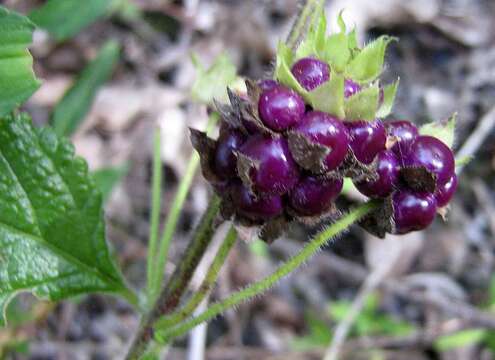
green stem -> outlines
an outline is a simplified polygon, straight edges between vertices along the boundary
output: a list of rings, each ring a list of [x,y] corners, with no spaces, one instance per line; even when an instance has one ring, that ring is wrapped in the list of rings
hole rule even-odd
[[[218,277],[220,270],[232,248],[237,238],[237,233],[233,225],[229,230],[210,267],[200,287],[182,308],[168,316],[163,317],[155,324],[157,329],[161,329],[178,324],[186,319],[193,314],[194,311],[212,289]]]
[[[286,45],[294,51],[295,51],[301,42],[305,37],[308,30],[313,22],[321,15],[319,10],[323,8],[324,0],[305,0],[297,17],[293,25],[286,41]]]
[[[189,161],[188,166],[180,184],[170,209],[159,244],[158,252],[156,256],[155,275],[152,281],[150,303],[153,303],[159,292],[164,276],[164,270],[166,263],[171,240],[175,231],[178,221],[180,213],[190,189],[193,179],[200,162],[200,158],[197,152],[194,152]],[[210,115],[207,127],[207,132],[211,131],[218,120],[219,115],[215,112]]]
[[[161,154],[161,135],[159,129],[155,129],[153,143],[153,156],[152,179],[151,209],[150,222],[150,229],[147,262],[147,288],[148,300],[152,299],[153,280],[157,275],[156,257],[157,251],[160,216],[161,196],[162,177]]]
[[[215,303],[202,313],[179,325],[156,334],[156,338],[166,343],[170,342],[175,337],[183,336],[193,328],[203,322],[208,321],[220,314],[226,310],[233,307],[254,297],[269,289],[276,283],[307,261],[310,257],[316,253],[331,239],[335,236],[344,231],[351,225],[366,215],[379,205],[372,201],[358,207],[320,233],[297,254],[281,266],[273,273],[267,277],[233,294],[223,301]]]

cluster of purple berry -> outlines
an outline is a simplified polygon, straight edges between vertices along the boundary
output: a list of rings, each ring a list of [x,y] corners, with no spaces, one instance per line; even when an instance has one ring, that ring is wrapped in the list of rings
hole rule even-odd
[[[456,188],[455,164],[452,152],[444,143],[433,137],[419,135],[416,127],[406,120],[384,123],[380,120],[368,121],[360,120],[346,121],[324,112],[314,110],[299,93],[273,80],[265,80],[255,83],[247,80],[247,94],[235,94],[229,90],[231,106],[216,104],[222,118],[219,138],[215,142],[196,130],[192,132],[193,144],[201,155],[203,172],[223,200],[223,212],[226,217],[234,217],[244,225],[262,225],[262,233],[267,239],[276,237],[290,220],[320,220],[324,215],[332,213],[334,201],[343,189],[343,177],[351,177],[359,191],[369,197],[387,199],[392,203],[391,226],[387,231],[401,234],[425,228],[431,223],[439,207],[447,205]],[[305,90],[312,91],[331,79],[329,64],[312,57],[299,59],[290,69],[294,77]],[[349,79],[345,79],[344,97],[349,98],[359,93],[363,87]],[[383,93],[380,93],[379,103],[383,102]]]

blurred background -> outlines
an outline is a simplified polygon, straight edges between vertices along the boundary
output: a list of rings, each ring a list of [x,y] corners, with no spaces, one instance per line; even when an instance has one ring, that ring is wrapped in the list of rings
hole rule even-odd
[[[380,240],[354,227],[267,294],[226,313],[173,345],[166,359],[238,359],[321,359],[328,350],[338,351],[338,359],[495,359],[495,169],[495,0],[333,0],[327,2],[327,17],[334,19],[343,7],[346,23],[357,26],[362,43],[385,33],[399,37],[400,41],[390,45],[384,82],[402,78],[393,118],[408,119],[420,124],[433,120],[443,120],[458,111],[458,125],[455,149],[461,154],[475,157],[461,172],[459,187],[446,223],[439,218],[427,231]],[[36,72],[44,84],[25,106],[39,126],[49,123],[54,106],[109,39],[121,45],[121,51],[108,72],[108,81],[99,85],[93,100],[89,94],[77,95],[87,98],[90,109],[71,134],[78,153],[86,158],[106,191],[107,234],[128,279],[137,288],[144,287],[150,194],[152,131],[158,125],[162,135],[163,191],[164,217],[192,153],[187,127],[205,128],[207,117],[206,107],[191,99],[191,90],[198,73],[191,59],[192,53],[206,68],[225,53],[244,77],[259,78],[270,72],[277,42],[286,37],[299,6],[296,0],[257,1],[253,0],[208,1],[204,0],[118,0],[111,3],[81,30],[64,32],[64,21],[79,14],[68,13],[57,19],[46,20],[39,12],[36,18],[47,26],[36,31],[32,48]],[[113,297],[94,295],[53,304],[22,295],[9,308],[10,327],[0,330],[0,356],[7,359],[121,359],[138,325],[138,317],[126,303]],[[229,257],[211,298],[217,300],[271,272],[281,261],[297,251],[317,229],[294,225],[289,234],[269,247],[260,241],[247,241],[250,234],[244,234]],[[206,207],[211,190],[199,174],[184,207],[166,271],[169,276],[188,241],[189,233]],[[3,0],[0,4],[27,15],[46,2],[35,0]],[[340,200],[345,204],[359,199],[358,195],[351,192]],[[97,1],[92,0],[87,4],[88,13]],[[199,286],[200,276],[193,280],[193,286]],[[199,274],[208,268],[202,264]]]

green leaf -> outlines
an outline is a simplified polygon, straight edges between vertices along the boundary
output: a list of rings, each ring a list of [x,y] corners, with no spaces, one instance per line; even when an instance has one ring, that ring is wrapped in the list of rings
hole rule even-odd
[[[316,110],[322,111],[333,115],[341,119],[343,119],[345,115],[344,110],[344,77],[334,72],[332,75],[330,80],[305,95],[305,98],[312,106]]]
[[[303,88],[299,83],[292,73],[290,68],[294,60],[294,55],[291,50],[284,43],[279,43],[277,54],[275,77],[280,83],[294,90],[304,97],[305,99],[309,100],[308,95],[308,91]]]
[[[387,116],[391,113],[394,103],[400,79],[397,80],[397,81],[384,87],[383,88],[383,95],[384,93],[383,102],[375,115],[379,118],[383,118]]]
[[[0,120],[0,304],[3,309],[17,292],[28,291],[41,298],[55,300],[94,291],[118,293],[135,303],[135,297],[126,287],[120,274],[115,265],[106,243],[101,194],[89,175],[86,161],[74,156],[74,148],[68,141],[58,139],[51,129],[35,129],[27,115],[7,116]]]
[[[211,68],[206,69],[202,66],[196,56],[192,56],[193,63],[198,73],[196,80],[192,88],[192,95],[195,100],[207,104],[211,104],[214,99],[221,101],[228,101],[227,91],[227,87],[235,83],[237,78],[237,71],[235,66],[230,59],[227,54],[224,53],[217,57]]]
[[[325,51],[323,57],[330,65],[332,70],[340,73],[343,72],[347,64],[351,57],[351,52],[349,48],[349,40],[348,36],[344,33],[339,33],[331,35],[327,38],[326,42]]]
[[[468,346],[477,344],[484,339],[487,333],[486,329],[468,329],[449,335],[442,336],[435,340],[433,346],[437,351],[442,352],[454,349]]]
[[[128,172],[129,168],[128,163],[123,165],[114,167],[108,167],[104,168],[94,171],[92,175],[96,183],[96,185],[100,190],[103,196],[103,200],[104,202],[108,199],[112,192],[114,188],[125,176]]]
[[[107,13],[113,2],[109,0],[48,0],[44,5],[31,12],[29,16],[34,23],[48,31],[54,38],[60,41],[73,37],[83,29]]]
[[[326,16],[323,9],[320,9],[319,11],[321,15],[317,19],[316,24],[311,24],[309,31],[305,39],[299,46],[296,51],[296,59],[300,59],[305,57],[316,56],[321,59],[324,52],[327,24]]]
[[[379,97],[379,87],[377,83],[358,92],[344,101],[345,115],[345,119],[349,121],[356,120],[362,120],[371,121],[375,119],[378,105]]]
[[[120,54],[120,49],[119,44],[113,41],[108,41],[102,48],[97,56],[82,72],[79,77],[69,90],[65,94],[62,99],[56,106],[52,115],[52,124],[55,131],[59,136],[69,136],[74,133],[89,111],[99,88],[108,80],[112,73]]]
[[[455,130],[457,118],[457,113],[454,113],[450,118],[445,121],[434,122],[424,125],[420,128],[420,134],[435,137],[439,139],[446,144],[449,148],[453,147],[455,136]]]
[[[32,36],[35,26],[29,19],[14,12],[12,12],[0,6],[0,116],[7,114],[26,100],[33,94],[40,85],[40,83],[36,78],[32,66],[33,60],[27,48],[32,43]]]
[[[368,83],[376,79],[381,73],[384,62],[385,52],[388,45],[391,41],[395,40],[395,38],[387,36],[382,36],[370,43],[364,48],[350,61],[345,70],[346,77],[350,78],[359,83]]]

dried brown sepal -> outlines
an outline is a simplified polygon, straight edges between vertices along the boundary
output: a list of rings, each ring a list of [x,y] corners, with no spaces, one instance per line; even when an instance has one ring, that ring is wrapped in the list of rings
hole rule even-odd
[[[268,220],[260,229],[258,235],[260,239],[269,244],[273,243],[277,239],[282,236],[288,227],[289,223],[284,215]]]
[[[245,83],[246,85],[248,97],[252,105],[255,105],[259,103],[259,99],[261,95],[262,91],[261,86],[260,88],[256,82],[256,81],[250,79],[246,79]]]
[[[341,216],[341,213],[333,202],[330,207],[326,211],[321,214],[313,216],[304,216],[298,213],[291,208],[287,209],[289,215],[294,218],[294,220],[307,226],[315,226],[322,223],[337,219]]]
[[[362,181],[373,181],[377,180],[378,176],[377,172],[376,172],[378,164],[378,159],[376,159],[370,164],[364,164],[359,161],[355,156],[352,151],[349,151],[341,165],[336,169],[326,173],[324,178],[335,179],[340,179],[346,177],[348,177],[357,182]]]
[[[248,157],[241,153],[237,152],[236,154],[237,158],[237,172],[244,185],[251,191],[251,193],[255,194],[254,184],[251,178],[251,174],[253,169],[259,169],[259,162],[252,159]]]
[[[227,86],[227,92],[229,99],[231,105],[234,113],[240,117],[241,111],[241,107],[244,102],[244,100],[238,95],[229,88]]]
[[[362,219],[358,224],[364,229],[368,232],[380,238],[384,238],[387,233],[394,233],[393,209],[392,200],[391,196],[386,199],[379,201],[381,202],[380,206],[376,208],[369,214]]]
[[[296,132],[288,132],[288,143],[289,149],[296,163],[304,169],[316,174],[321,174],[326,172],[325,159],[331,151],[331,148],[313,142],[304,135]]]
[[[243,120],[249,123],[256,128],[259,133],[270,136],[273,138],[279,137],[280,135],[264,125],[259,116],[257,106],[247,103],[249,102],[244,102],[241,106],[241,116]]]
[[[192,145],[199,154],[202,173],[206,180],[213,183],[223,181],[214,173],[213,163],[216,147],[216,141],[208,137],[206,133],[195,129],[190,128],[190,137]]]
[[[436,190],[436,184],[437,176],[433,173],[429,171],[424,167],[420,166],[421,167],[405,167],[401,168],[400,172],[400,176],[410,188],[416,191],[434,193]]]
[[[233,128],[240,129],[244,130],[242,125],[241,118],[240,114],[235,112],[231,105],[225,104],[223,104],[214,99],[213,101],[216,109],[218,113],[219,113],[222,120],[228,124]]]
[[[443,207],[437,208],[437,214],[441,216],[443,221],[447,221],[448,219],[447,214],[448,216],[449,209],[449,205]]]

